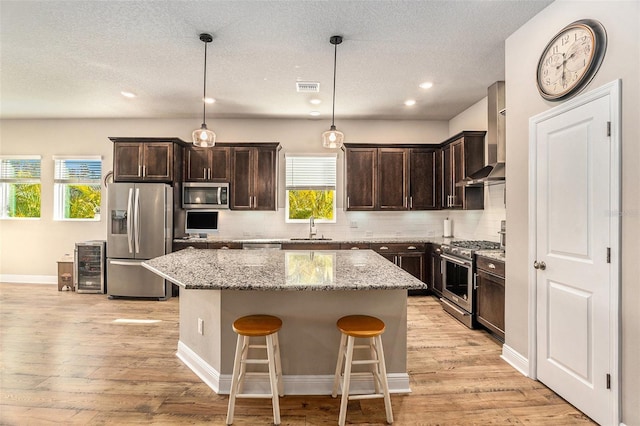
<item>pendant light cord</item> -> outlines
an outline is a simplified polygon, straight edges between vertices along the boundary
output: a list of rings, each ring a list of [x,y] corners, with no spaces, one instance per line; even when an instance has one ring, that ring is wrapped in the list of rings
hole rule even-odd
[[[334,60],[333,81],[333,95],[332,116],[332,127],[334,127],[335,107],[335,97],[336,77],[336,72],[337,52],[337,44],[338,43],[334,44]]]
[[[205,41],[205,46],[204,65],[204,69],[203,88],[204,86],[203,93],[203,125],[205,125],[206,119],[206,81],[207,73],[206,75],[207,59],[207,46],[208,42]]]

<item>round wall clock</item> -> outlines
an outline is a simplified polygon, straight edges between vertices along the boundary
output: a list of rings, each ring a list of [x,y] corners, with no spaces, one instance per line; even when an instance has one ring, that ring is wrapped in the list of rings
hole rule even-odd
[[[600,22],[589,19],[584,19],[572,23],[566,26],[552,38],[546,46],[539,60],[537,70],[537,87],[542,97],[553,101],[566,99],[582,90],[593,78],[601,65],[606,51],[607,41],[606,31]]]

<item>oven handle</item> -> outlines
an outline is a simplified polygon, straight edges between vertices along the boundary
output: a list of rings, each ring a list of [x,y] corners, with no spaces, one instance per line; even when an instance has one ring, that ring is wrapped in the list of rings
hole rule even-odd
[[[442,259],[459,265],[468,267],[472,267],[472,263],[469,261],[456,258],[448,256],[445,254],[441,254]]]

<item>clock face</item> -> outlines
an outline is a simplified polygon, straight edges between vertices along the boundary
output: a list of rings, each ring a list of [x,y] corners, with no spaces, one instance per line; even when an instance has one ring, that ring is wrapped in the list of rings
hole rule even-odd
[[[595,28],[579,21],[566,27],[561,31],[549,42],[540,58],[537,71],[537,85],[542,97],[549,100],[557,100],[565,98],[579,91],[589,82],[597,70],[602,60],[606,43],[606,38],[603,27],[600,32],[601,26]]]

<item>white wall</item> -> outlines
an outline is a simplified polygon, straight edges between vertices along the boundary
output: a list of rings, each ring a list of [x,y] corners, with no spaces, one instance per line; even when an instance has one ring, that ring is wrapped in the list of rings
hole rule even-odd
[[[622,250],[621,255],[622,271],[621,296],[622,314],[622,421],[628,425],[640,425],[640,367],[638,363],[640,356],[640,261],[640,192],[637,187],[640,180],[640,122],[638,113],[640,109],[640,1],[556,1],[537,15],[507,39],[506,44],[507,191],[508,259],[506,266],[506,344],[527,359],[528,354],[528,274],[530,266],[527,259],[528,243],[528,121],[530,117],[554,107],[557,103],[544,101],[539,95],[535,86],[537,61],[547,42],[564,26],[578,19],[591,18],[601,21],[608,34],[608,48],[601,69],[585,91],[593,89],[617,79],[622,79]]]

